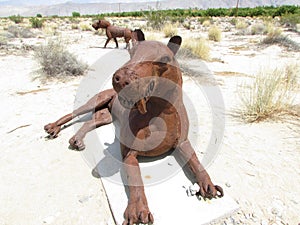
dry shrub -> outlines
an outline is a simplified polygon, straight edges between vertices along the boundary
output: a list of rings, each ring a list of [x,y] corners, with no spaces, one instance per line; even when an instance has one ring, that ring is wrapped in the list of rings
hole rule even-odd
[[[151,33],[147,33],[146,38],[146,40],[157,41],[161,40],[163,36],[158,33],[149,32]]]
[[[34,54],[35,58],[41,66],[42,73],[48,78],[62,78],[68,76],[76,76],[83,75],[87,68],[86,64],[77,60],[74,54],[71,53],[67,50],[65,45],[60,41],[56,41],[51,40],[47,44],[37,47]]]
[[[192,21],[184,21],[186,22],[182,23],[182,26],[186,29],[191,30],[192,29],[191,22]]]
[[[71,27],[72,31],[73,30],[79,29],[79,28],[78,24],[72,24]]]
[[[274,45],[277,44],[286,48],[291,51],[300,51],[300,45],[296,42],[290,39],[286,36],[281,34],[281,30],[276,31],[275,29],[275,31],[270,33],[262,40],[262,44],[270,45]]]
[[[243,20],[237,20],[235,24],[236,29],[243,30],[241,29],[245,29],[250,25],[247,23]]]
[[[209,28],[208,35],[209,40],[212,40],[217,42],[221,41],[221,33],[222,33],[219,27],[215,26],[213,26]]]
[[[9,26],[7,31],[14,37],[19,38],[32,38],[36,36],[30,29],[24,27],[18,26]]]
[[[167,37],[171,37],[177,35],[178,31],[177,29],[177,25],[175,24],[174,24],[169,23],[165,24],[163,28],[163,32],[166,38]]]
[[[43,26],[42,30],[44,34],[51,36],[55,36],[59,34],[58,29],[58,28],[57,24],[49,24],[45,26]]]
[[[0,46],[5,45],[7,45],[8,40],[7,42],[7,36],[6,38],[7,35],[6,34],[1,32],[0,35]]]
[[[296,91],[299,87],[297,80],[297,76],[300,71],[299,65],[295,64],[289,64],[284,67],[268,70],[261,70],[257,75],[254,82],[251,86],[242,85],[244,90],[241,90],[242,94],[240,96],[243,106],[241,113],[242,118],[247,122],[258,122],[276,115],[284,113],[289,113],[291,109]]]
[[[251,34],[253,35],[264,34],[266,33],[266,29],[267,29],[265,25],[266,24],[260,23],[256,24],[255,24],[251,26]]]
[[[93,31],[93,29],[91,25],[87,23],[81,23],[79,24],[80,30],[85,31]]]
[[[282,34],[282,30],[281,28],[277,28],[271,27],[273,28],[269,28],[267,32],[267,36],[271,38],[275,38],[281,36]]]
[[[299,51],[300,49],[300,47],[298,43],[290,39],[285,35],[283,35],[283,32],[281,28],[279,27],[275,27],[273,23],[267,22],[264,26],[264,34],[266,34],[266,37],[262,40],[262,44],[273,45],[277,44],[281,46],[285,47],[292,51]]]
[[[202,26],[205,27],[209,27],[211,24],[210,20],[205,20],[204,22],[203,20]]]
[[[188,50],[194,55],[204,60],[209,60],[210,58],[210,49],[207,41],[203,38],[199,38],[197,39],[193,38],[189,38],[189,39],[184,40],[182,45],[182,49],[186,49]]]

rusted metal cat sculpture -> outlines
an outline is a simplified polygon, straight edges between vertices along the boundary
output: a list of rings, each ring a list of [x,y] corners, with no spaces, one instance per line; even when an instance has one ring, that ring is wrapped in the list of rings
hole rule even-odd
[[[199,161],[188,138],[189,123],[182,97],[182,74],[175,57],[181,43],[181,37],[175,36],[170,39],[168,45],[155,41],[144,41],[144,37],[141,31],[136,31],[138,40],[130,51],[131,58],[128,62],[115,72],[112,79],[113,89],[103,91],[96,95],[83,106],[53,123],[46,125],[45,129],[52,137],[56,137],[60,130],[60,126],[78,115],[93,111],[93,119],[85,123],[82,127],[70,140],[70,144],[74,147],[80,149],[84,148],[83,138],[87,132],[96,127],[111,123],[115,116],[120,122],[120,137],[121,149],[129,194],[128,205],[124,213],[124,220],[123,225],[138,223],[153,223],[154,219],[148,207],[137,156],[158,156],[176,149],[181,157],[189,166],[195,177],[200,188],[198,193],[204,198],[223,197],[223,191],[221,187],[213,184],[208,174]]]

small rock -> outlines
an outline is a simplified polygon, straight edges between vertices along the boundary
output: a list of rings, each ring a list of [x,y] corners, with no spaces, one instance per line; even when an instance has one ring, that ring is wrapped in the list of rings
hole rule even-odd
[[[92,171],[92,175],[96,178],[100,178],[100,174],[98,172],[96,168],[95,167]]]
[[[189,185],[189,190],[190,196],[192,196],[196,195],[196,194],[200,189],[199,185],[196,183],[194,184],[190,186]]]
[[[49,215],[51,216],[47,216],[47,217],[43,219],[43,223],[48,224],[52,224],[54,222],[55,218],[53,215]]]
[[[88,201],[90,201],[88,200],[94,196],[91,195],[89,196],[82,196],[79,200],[80,203],[84,203]]]
[[[279,217],[281,217],[284,211],[285,205],[284,207],[284,203],[280,200],[277,199],[273,201],[272,204],[271,213]]]
[[[296,200],[292,199],[291,198],[291,202],[295,204],[299,204],[298,203]],[[300,223],[298,224],[299,225],[300,225]]]
[[[231,184],[227,182],[225,183],[226,187],[231,187]]]

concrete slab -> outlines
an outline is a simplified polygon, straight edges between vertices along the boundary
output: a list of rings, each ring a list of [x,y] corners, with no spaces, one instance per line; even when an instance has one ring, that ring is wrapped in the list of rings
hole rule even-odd
[[[155,225],[178,224],[196,224],[198,225],[205,224],[229,215],[238,209],[237,203],[229,196],[225,193],[225,197],[206,201],[196,196],[189,196],[189,189],[192,185],[192,182],[189,171],[185,166],[182,170],[181,163],[177,158],[176,152],[156,159],[141,159],[140,165],[149,207],[155,219]],[[119,144],[118,140],[114,136],[113,126],[106,126],[87,136],[86,142],[87,146],[86,151],[83,151],[84,157],[90,165],[96,163],[95,171],[100,174],[111,208],[117,224],[122,224],[123,220],[123,213],[127,205],[127,193],[123,183],[122,172],[122,165]],[[95,143],[95,136],[99,136],[105,134],[104,150],[99,149],[99,143]]]

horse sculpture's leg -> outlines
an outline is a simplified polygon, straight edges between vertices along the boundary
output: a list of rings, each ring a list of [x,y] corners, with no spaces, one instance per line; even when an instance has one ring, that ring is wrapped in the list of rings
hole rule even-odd
[[[128,205],[124,213],[124,221],[122,225],[143,223],[144,224],[153,223],[154,221],[152,214],[149,210],[146,197],[144,191],[143,183],[139,166],[137,158],[137,153],[134,151],[128,151],[123,160],[125,173],[127,178],[127,183],[129,190],[129,196]]]
[[[116,48],[118,48],[118,45],[117,38],[113,38],[116,44]]]
[[[94,113],[92,119],[84,123],[83,125],[69,141],[70,144],[72,148],[80,150],[83,150],[85,147],[85,143],[84,145],[83,139],[88,132],[98,127],[111,123],[113,120],[111,115],[108,109],[106,108],[104,108]]]
[[[61,126],[66,123],[70,121],[74,118],[73,113],[71,113],[64,116],[55,122],[51,123],[48,124],[44,126],[44,130],[49,134],[51,138],[56,138],[59,133],[61,130]]]
[[[53,138],[56,138],[58,134],[61,130],[61,126],[70,121],[74,118],[78,116],[92,111],[96,111],[102,107],[105,107],[113,98],[116,94],[116,92],[112,89],[108,89],[97,94],[93,97],[85,104],[77,109],[76,109],[71,113],[64,116],[57,120],[56,122],[50,123],[44,126],[44,130]]]
[[[131,37],[125,37],[126,46],[125,49],[129,48],[127,49],[130,50],[130,45],[129,40],[130,42]]]
[[[105,45],[104,46],[105,49],[107,45],[111,39],[112,38],[108,38],[106,41]]]
[[[191,145],[189,140],[186,140],[179,145],[178,148],[182,158],[187,162],[190,168],[194,174],[196,178],[198,184],[200,188],[199,192],[202,197],[205,198],[221,197],[223,196],[223,192],[222,188],[218,186],[213,184],[210,178],[210,177],[205,169],[201,164],[199,161],[193,148]],[[217,193],[219,192],[220,194]]]

